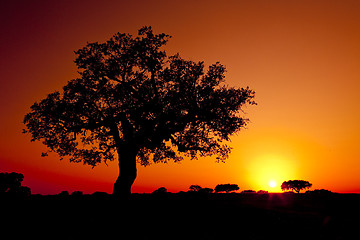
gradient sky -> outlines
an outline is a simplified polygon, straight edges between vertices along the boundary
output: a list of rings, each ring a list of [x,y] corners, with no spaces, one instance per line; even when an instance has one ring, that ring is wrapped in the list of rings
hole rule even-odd
[[[164,32],[173,36],[166,47],[168,54],[180,53],[183,58],[210,64],[219,61],[227,67],[227,83],[232,86],[249,87],[255,90],[257,105],[243,109],[251,122],[248,127],[232,138],[233,151],[226,163],[215,163],[215,158],[206,158],[192,161],[186,160],[180,163],[154,164],[148,167],[138,167],[138,177],[133,186],[133,192],[150,192],[162,186],[173,192],[186,191],[192,183],[212,188],[221,183],[237,183],[241,189],[279,191],[282,181],[293,179],[304,179],[313,183],[313,189],[327,189],[337,192],[360,192],[360,1],[340,1],[322,0],[300,1],[168,1],[86,1],[25,1],[2,1],[0,10],[0,172],[16,171],[25,174],[24,185],[30,186],[33,193],[56,194],[63,190],[91,193],[95,191],[112,191],[112,186],[118,174],[117,162],[93,168],[79,164],[60,161],[54,153],[46,158],[39,157],[45,149],[40,143],[30,143],[30,137],[21,133],[23,127],[22,120],[32,104],[61,87],[77,76],[74,51],[84,46],[87,42],[104,41],[117,32],[136,34],[138,29],[145,25],[151,25],[156,33]],[[268,184],[272,179],[279,185],[271,189]]]

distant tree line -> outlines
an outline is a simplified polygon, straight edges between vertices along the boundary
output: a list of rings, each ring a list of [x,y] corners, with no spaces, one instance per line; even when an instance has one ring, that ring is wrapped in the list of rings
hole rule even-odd
[[[10,173],[4,172],[0,174],[0,196],[21,197],[26,197],[31,195],[31,191],[29,187],[20,185],[24,179],[24,175],[20,173],[12,172]],[[206,187],[202,187],[199,185],[191,185],[188,190],[189,193],[203,193],[201,194],[220,193],[224,192],[227,193],[237,191],[241,188],[236,184],[231,184],[218,184],[214,189]],[[308,189],[312,187],[312,183],[304,180],[291,180],[282,182],[281,189],[284,191],[289,191],[298,193],[302,190]],[[70,195],[68,191],[63,191],[58,194],[59,198],[60,197],[66,198],[70,196],[73,198],[78,198],[83,196],[83,192],[79,191],[74,191]],[[317,189],[313,191],[307,191],[306,194],[328,194],[333,192],[323,189]],[[268,191],[261,190],[257,192],[253,190],[244,190],[240,193],[245,194],[267,194]],[[167,193],[167,189],[165,187],[161,187],[152,192],[155,194],[162,194]],[[108,194],[104,192],[95,192],[91,196],[98,197],[103,197]]]
[[[218,184],[215,188],[215,189],[204,187],[206,188],[204,188],[199,185],[191,185],[189,188],[188,192],[193,193],[202,193],[209,194],[214,192],[215,190],[215,193],[224,192],[228,193],[231,192],[239,190],[239,186],[236,184]],[[161,187],[156,190],[152,192],[156,194],[159,193],[166,193],[167,191],[168,190],[164,187]]]
[[[205,193],[219,193],[223,192],[228,193],[236,191],[240,189],[238,185],[236,184],[219,184],[214,188],[216,189],[208,188],[204,188],[199,185],[191,185],[189,188],[188,192]],[[309,182],[304,180],[290,180],[288,181],[284,181],[281,186],[282,191],[293,191],[299,194],[301,190],[303,190],[308,189],[312,187],[312,183]],[[240,193],[247,194],[257,193],[260,194],[266,194],[269,192],[267,191],[261,190],[257,192],[253,190],[244,190]],[[166,193],[167,191],[166,187],[162,187],[152,192],[155,193]],[[321,189],[321,192],[326,192],[324,191],[330,192],[330,191],[322,189]],[[316,191],[320,191],[320,190],[314,190]]]

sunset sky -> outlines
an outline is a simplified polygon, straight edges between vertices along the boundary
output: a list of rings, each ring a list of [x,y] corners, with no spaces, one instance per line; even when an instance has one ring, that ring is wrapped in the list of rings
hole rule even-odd
[[[198,160],[185,160],[179,163],[153,164],[147,167],[138,166],[138,176],[133,186],[133,192],[150,192],[163,186],[172,192],[185,191],[193,184],[214,188],[217,184],[226,183],[239,184],[240,191],[248,189],[279,192],[282,181],[294,179],[307,180],[314,184],[312,189],[326,189],[336,192],[360,192],[360,0],[264,1],[168,1],[45,1],[2,1],[0,10],[0,172],[22,172],[25,177],[23,185],[30,187],[33,193],[54,194],[64,190],[71,191],[78,190],[90,193],[97,191],[111,192],[118,173],[117,162],[92,167],[61,160],[54,153],[45,158],[40,157],[45,148],[40,142],[30,142],[30,136],[22,134],[24,115],[30,110],[30,106],[55,90],[59,90],[70,80],[78,76],[74,62],[75,56],[74,51],[82,47],[88,42],[103,42],[117,32],[136,34],[138,29],[145,25],[151,25],[155,33],[164,32],[172,36],[165,49],[169,55],[179,52],[183,58],[195,61],[205,61],[206,66],[219,61],[227,67],[226,80],[229,86],[248,87],[256,91],[256,101],[259,105],[244,108],[245,116],[251,120],[249,125],[232,138],[232,152],[226,163],[216,163],[214,158],[202,158]],[[270,180],[277,184],[274,188],[269,186]]]

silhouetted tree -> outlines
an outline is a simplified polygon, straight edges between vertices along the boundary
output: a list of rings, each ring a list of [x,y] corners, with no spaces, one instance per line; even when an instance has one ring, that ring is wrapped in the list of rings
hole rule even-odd
[[[31,195],[31,192],[30,188],[25,186],[21,186],[21,182],[22,182],[24,178],[23,174],[14,172],[10,173],[0,173],[0,194],[7,194],[7,195],[23,197]]]
[[[198,192],[201,188],[202,190],[202,187],[198,185],[192,185],[189,187],[189,191],[194,192]]]
[[[212,193],[214,190],[210,188],[202,188],[201,186],[197,185],[191,185],[189,188],[189,192],[205,193],[206,194]]]
[[[162,187],[158,188],[159,189],[153,191],[152,193],[155,194],[162,194],[167,192],[167,189],[165,187]]]
[[[281,186],[281,189],[284,191],[289,190],[294,191],[298,193],[301,191],[301,190],[310,188],[313,185],[310,182],[302,180],[291,180],[287,181],[284,181]]]
[[[62,191],[57,195],[60,197],[66,198],[67,197],[70,195],[68,191]]]
[[[240,116],[244,104],[255,104],[253,100],[254,92],[248,88],[238,88],[225,86],[225,67],[218,62],[210,66],[205,74],[203,62],[195,62],[182,59],[179,55],[169,56],[161,49],[171,37],[165,33],[154,34],[151,27],[144,27],[139,30],[137,38],[127,34],[118,33],[104,43],[89,43],[84,47],[75,52],[76,56],[75,62],[79,70],[79,77],[68,82],[63,88],[62,92],[55,91],[39,102],[35,102],[31,107],[31,111],[24,117],[25,133],[30,133],[33,141],[40,141],[47,146],[50,152],[55,152],[62,158],[68,155],[70,162],[82,162],[93,167],[102,162],[113,161],[117,156],[119,164],[120,172],[114,185],[113,194],[128,196],[131,192],[131,187],[137,175],[136,161],[143,165],[147,165],[151,162],[165,162],[169,160],[180,161],[185,155],[193,159],[202,156],[216,155],[218,161],[224,161],[230,152],[230,147],[225,144],[233,134],[245,126],[248,120]]]
[[[215,187],[215,193],[222,192],[223,192],[230,193],[228,192],[239,190],[239,188],[237,184],[220,184]]]

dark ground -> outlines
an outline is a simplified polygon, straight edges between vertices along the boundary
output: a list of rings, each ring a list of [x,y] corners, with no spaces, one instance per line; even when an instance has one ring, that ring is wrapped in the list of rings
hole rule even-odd
[[[181,239],[328,239],[358,239],[360,226],[360,195],[353,194],[228,194],[164,193],[166,194],[133,194],[130,200],[125,202],[118,201],[105,194],[72,196],[32,196],[22,200],[2,198],[0,210],[2,222],[0,226],[1,235],[9,239]]]

